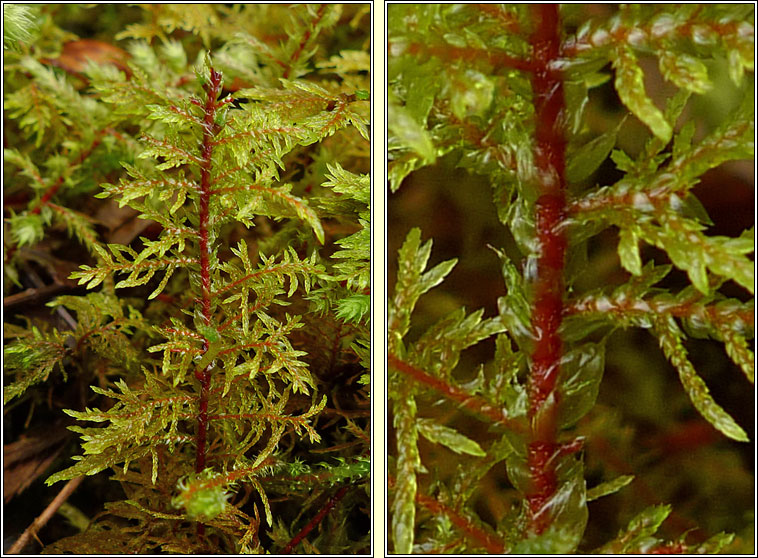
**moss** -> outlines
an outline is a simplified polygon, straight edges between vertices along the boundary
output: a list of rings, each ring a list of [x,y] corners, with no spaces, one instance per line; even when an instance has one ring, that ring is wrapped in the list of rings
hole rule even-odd
[[[388,325],[390,423],[390,550],[401,553],[544,553],[731,552],[752,546],[747,539],[718,533],[743,531],[750,505],[725,486],[734,482],[750,493],[749,450],[753,380],[754,215],[729,237],[711,227],[718,208],[698,201],[715,172],[728,172],[729,164],[753,164],[754,104],[749,74],[753,63],[753,7],[645,5],[392,5],[388,9],[390,286]],[[718,499],[735,507],[730,516],[699,506],[718,485],[724,490]],[[704,469],[725,461],[728,481],[702,477]],[[725,394],[728,390],[751,392],[739,402]],[[730,212],[753,198],[730,202]],[[719,97],[709,110],[703,100]]]
[[[46,551],[84,553],[220,553],[296,551],[304,546],[327,553],[357,553],[367,548],[369,426],[368,373],[370,271],[369,88],[369,12],[365,5],[246,5],[65,6],[38,6],[39,34],[14,32],[14,52],[6,52],[5,247],[6,308],[5,389],[7,440],[19,441],[49,417],[38,409],[46,406],[70,431],[52,468],[35,471],[35,484],[45,479],[52,496],[66,480],[81,478],[92,502],[85,511],[91,522],[82,532],[65,537],[57,527]],[[25,504],[22,486],[6,511]]]

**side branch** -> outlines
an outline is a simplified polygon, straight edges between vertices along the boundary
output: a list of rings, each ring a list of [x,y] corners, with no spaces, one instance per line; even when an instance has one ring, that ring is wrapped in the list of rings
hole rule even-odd
[[[298,46],[295,50],[286,64],[280,62],[285,68],[282,78],[288,79],[291,70],[297,62],[311,39],[312,34],[309,28],[305,32]],[[324,15],[327,5],[322,3],[319,7],[315,17],[311,24],[315,28],[317,27]]]
[[[92,143],[87,149],[83,150],[75,160],[70,163],[65,172],[60,175],[56,181],[43,195],[35,206],[31,211],[32,214],[39,214],[43,206],[47,205],[63,184],[65,180],[71,172],[88,158],[102,142],[102,137],[107,134],[111,134],[117,136],[121,136],[110,128],[104,128],[97,132]],[[42,179],[39,177],[38,182],[42,183]]]
[[[504,409],[499,409],[480,397],[469,393],[462,389],[446,382],[442,378],[435,377],[398,358],[392,354],[388,354],[388,362],[391,367],[404,374],[409,378],[434,390],[446,398],[456,402],[475,414],[485,418],[510,430],[524,433],[524,425],[504,415]]]
[[[524,71],[532,71],[534,67],[532,62],[512,56],[504,52],[500,52],[471,47],[458,47],[447,44],[443,45],[429,46],[416,43],[412,43],[407,46],[407,52],[415,56],[434,57],[449,61],[458,61],[474,65],[483,61],[487,62],[496,68],[509,68]],[[393,45],[388,42],[388,52],[394,55],[401,54],[392,52]]]
[[[237,286],[253,279],[269,273],[282,274],[293,273],[298,271],[303,272],[310,272],[315,273],[319,270],[313,266],[309,266],[301,262],[285,262],[261,269],[244,276],[226,285],[211,293],[211,298],[216,297]]]
[[[455,526],[462,530],[468,537],[474,540],[486,549],[489,554],[505,554],[507,549],[504,543],[483,529],[475,525],[468,519],[455,510],[445,505],[434,498],[421,494],[416,494],[415,501],[433,514],[443,514],[447,516]],[[388,488],[394,488],[396,481],[394,477],[390,475],[388,477]]]

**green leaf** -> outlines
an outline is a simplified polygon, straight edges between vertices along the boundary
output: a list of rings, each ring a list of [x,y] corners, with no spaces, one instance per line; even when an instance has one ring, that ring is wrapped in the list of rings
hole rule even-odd
[[[542,513],[549,514],[550,518],[545,533],[524,539],[519,542],[512,548],[511,553],[531,555],[536,554],[556,554],[560,555],[573,554],[581,542],[586,527],[588,516],[588,511],[586,503],[586,487],[583,464],[574,456],[570,456],[559,460],[556,470],[558,481],[558,488],[544,504]]]
[[[664,78],[670,81],[680,88],[686,89],[694,93],[703,94],[712,88],[712,84],[709,79],[707,68],[703,62],[689,54],[678,52],[663,51],[659,55],[659,67]]]
[[[411,57],[405,57],[400,63],[403,67],[408,80],[408,85],[405,91],[405,107],[415,120],[423,125],[427,123],[428,116],[437,95],[444,86],[439,79],[441,68],[440,60],[432,58],[426,63],[421,64]]]
[[[562,426],[571,426],[584,416],[595,405],[604,369],[605,348],[604,343],[586,343],[564,354],[560,362],[560,368],[558,380],[560,421]]]
[[[520,541],[513,547],[510,553],[520,556],[553,555],[565,555],[572,554],[576,546],[576,537],[570,530],[555,526],[551,526],[546,532],[539,535],[527,538]]]
[[[671,259],[675,266],[686,271],[691,282],[702,293],[706,294],[710,291],[706,269],[707,258],[702,247],[699,243],[693,243],[692,240],[698,241],[701,237],[693,235],[685,239],[682,234],[682,228],[685,223],[690,230],[699,227],[695,222],[682,220],[679,227],[664,227],[657,236],[657,245],[664,249]],[[674,220],[667,221],[673,224]]]
[[[663,522],[671,514],[671,506],[667,505],[656,505],[648,508],[633,518],[629,523],[627,528],[627,532],[631,532],[642,537],[646,537],[654,534]]]
[[[600,484],[587,491],[587,502],[592,501],[608,495],[614,494],[624,487],[631,483],[636,478],[632,475],[622,475],[610,481],[607,481]]]
[[[413,116],[408,109],[390,100],[388,108],[388,131],[390,135],[390,147],[403,147],[409,149],[417,154],[425,164],[430,164],[436,159],[436,151],[430,136],[426,129]]]
[[[221,338],[218,330],[214,326],[200,324],[197,327],[199,333],[210,343],[214,343],[218,342]]]
[[[19,215],[12,215],[8,219],[11,234],[15,243],[20,247],[28,245],[30,246],[35,244],[42,240],[44,236],[44,228],[45,222],[43,217],[39,214],[27,213]]]
[[[31,338],[18,339],[6,345],[3,352],[4,370],[9,377],[12,373],[16,376],[16,380],[11,382],[7,380],[3,388],[3,400],[5,404],[24,393],[27,389],[36,384],[46,381],[53,370],[57,367],[65,374],[63,359],[69,354],[60,335],[55,331],[51,334],[43,334],[34,327]]]
[[[684,218],[670,210],[665,209],[659,219],[663,227],[657,227],[648,222],[639,224],[640,235],[645,241],[666,251],[674,265],[686,271],[694,286],[703,294],[710,294],[711,287],[708,279],[707,270],[715,274],[734,281],[746,289],[752,294],[754,290],[754,267],[752,261],[744,255],[754,251],[752,230],[745,231],[738,239],[718,236],[706,236],[699,230],[704,227],[694,220]],[[677,196],[672,195],[670,199],[675,200],[677,208],[682,206]]]
[[[451,107],[454,114],[460,119],[466,119],[475,116],[481,116],[491,105],[496,86],[493,81],[482,73],[472,69],[468,69],[456,76],[457,80],[453,81],[451,99]]]
[[[459,308],[438,321],[424,332],[415,344],[413,351],[409,354],[416,363],[430,372],[447,378],[457,365],[459,361],[461,351],[479,342],[505,330],[502,320],[498,317],[492,319],[482,320],[483,311],[479,310],[467,316],[464,308]]]
[[[431,240],[421,246],[421,230],[415,227],[408,234],[404,243],[398,253],[398,277],[393,301],[390,305],[388,316],[388,326],[395,339],[402,339],[407,332],[410,322],[410,316],[420,296],[441,283],[458,261],[454,259],[443,262],[423,274],[433,245]],[[392,342],[389,350],[393,350]]]
[[[287,216],[290,211],[296,216],[310,225],[319,242],[323,244],[325,240],[323,227],[317,214],[310,206],[306,200],[291,194],[292,186],[288,184],[277,187],[272,187],[260,184],[251,184],[244,188],[256,194],[246,205],[240,208],[237,218],[242,219],[255,213],[280,217]],[[257,195],[262,195],[276,204],[276,205],[266,210],[261,206]]]
[[[634,161],[627,153],[622,150],[612,150],[611,155],[611,159],[616,165],[617,169],[621,171],[626,173],[630,173],[634,171],[636,167],[636,163]]]
[[[3,36],[5,49],[20,50],[19,42],[29,42],[36,31],[39,24],[37,20],[39,16],[33,7],[16,4],[3,5]]]
[[[501,261],[501,269],[507,291],[507,296],[498,298],[498,307],[500,316],[509,334],[513,336],[522,351],[529,353],[534,340],[534,336],[531,324],[531,318],[530,307],[524,285],[524,281],[518,269],[505,253],[497,249],[490,247],[497,253]]]
[[[604,133],[580,147],[569,157],[566,168],[566,177],[569,183],[578,183],[590,177],[600,166],[605,161],[615,145],[616,141],[617,129],[615,129]]]
[[[652,537],[671,512],[671,505],[656,505],[647,508],[632,519],[624,530],[619,533],[614,540],[603,546],[598,552],[611,554],[644,553],[656,544],[657,540]]]
[[[481,457],[487,456],[478,443],[465,436],[454,429],[437,423],[431,419],[418,418],[417,421],[418,432],[431,442],[440,444],[459,454],[465,454]]]
[[[633,275],[637,276],[641,274],[642,270],[642,264],[639,249],[638,237],[633,228],[622,228],[619,233],[620,240],[618,246],[618,253],[621,265]]]
[[[417,490],[417,473],[421,468],[421,462],[418,447],[418,432],[416,414],[416,402],[411,390],[406,386],[400,388],[400,395],[394,399],[394,422],[398,451],[395,472],[396,483],[393,500],[391,504],[392,516],[391,528],[394,542],[394,552],[400,554],[408,554],[412,552],[415,535],[415,528],[416,506],[415,501]]]
[[[720,554],[722,550],[733,542],[735,538],[735,534],[731,533],[718,533],[697,546],[695,549],[691,551],[693,554],[702,555],[713,555]]]
[[[371,306],[371,299],[370,295],[354,294],[337,302],[337,317],[346,321],[356,322],[360,322],[363,318],[369,314]]]

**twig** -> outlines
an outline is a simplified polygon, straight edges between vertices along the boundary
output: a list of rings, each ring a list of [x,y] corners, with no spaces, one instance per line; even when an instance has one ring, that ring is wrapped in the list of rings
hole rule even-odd
[[[325,505],[319,512],[285,547],[281,552],[281,554],[290,554],[295,547],[322,521],[331,510],[344,496],[348,490],[348,486],[343,486],[338,491]]]
[[[36,536],[36,534],[52,517],[60,507],[71,495],[84,478],[80,476],[70,480],[63,488],[53,500],[22,534],[8,551],[8,554],[19,554],[29,541],[32,536]]]

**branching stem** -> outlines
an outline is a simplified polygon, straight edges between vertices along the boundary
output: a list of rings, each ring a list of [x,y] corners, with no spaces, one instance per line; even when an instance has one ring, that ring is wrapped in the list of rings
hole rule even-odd
[[[216,121],[216,109],[220,106],[217,100],[221,89],[221,74],[211,68],[209,82],[205,85],[207,95],[204,106],[201,176],[200,209],[199,216],[199,241],[202,301],[202,316],[206,325],[211,324],[211,286],[209,257],[210,253],[208,224],[209,218],[209,206],[211,194],[211,182],[213,139],[220,128]],[[199,474],[206,466],[206,443],[208,419],[208,397],[210,386],[210,370],[213,363],[205,363],[205,358],[194,374],[200,383],[200,394],[198,408],[196,442],[196,462],[195,469]],[[202,536],[204,529],[202,525],[198,523],[198,535]],[[207,341],[203,345],[204,352],[208,353],[210,346]]]

